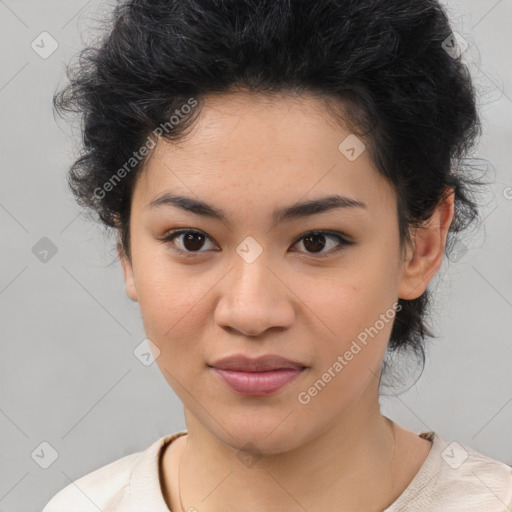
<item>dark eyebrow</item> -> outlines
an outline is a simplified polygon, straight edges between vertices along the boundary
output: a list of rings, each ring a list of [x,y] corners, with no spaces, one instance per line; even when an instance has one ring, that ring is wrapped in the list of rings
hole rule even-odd
[[[273,214],[273,220],[275,224],[294,219],[303,218],[312,215],[340,208],[367,208],[366,204],[354,199],[338,195],[333,195],[309,201],[296,203],[290,206],[278,209]],[[169,205],[177,207],[197,215],[214,218],[227,223],[228,221],[226,213],[222,210],[214,207],[200,200],[178,195],[173,195],[166,193],[157,198],[147,205],[147,208],[155,208],[162,205]]]

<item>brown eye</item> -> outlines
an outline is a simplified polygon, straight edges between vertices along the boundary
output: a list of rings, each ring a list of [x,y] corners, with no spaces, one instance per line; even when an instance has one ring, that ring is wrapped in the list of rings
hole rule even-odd
[[[171,231],[167,236],[164,237],[162,241],[169,242],[179,251],[186,253],[201,253],[206,251],[200,250],[204,247],[205,243],[209,238],[206,234],[200,231],[188,229]],[[174,241],[175,239],[181,242],[177,245]]]
[[[197,251],[201,249],[204,244],[205,236],[202,234],[194,232],[190,232],[185,234],[182,240],[183,245],[186,250],[191,251]]]
[[[353,245],[354,242],[348,241],[339,234],[325,231],[314,231],[301,236],[301,237],[296,243],[297,245],[300,241],[306,250],[307,253],[313,255],[320,254],[321,256],[336,253],[341,250],[344,246]],[[331,240],[337,240],[337,243],[328,242],[329,238]],[[327,247],[326,251],[322,250]]]
[[[326,245],[325,239],[325,235],[310,235],[303,239],[304,246],[308,251],[315,252],[320,252]]]

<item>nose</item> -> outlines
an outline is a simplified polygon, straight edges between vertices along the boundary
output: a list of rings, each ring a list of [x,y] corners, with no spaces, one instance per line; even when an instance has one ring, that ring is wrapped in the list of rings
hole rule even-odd
[[[286,282],[285,276],[277,270],[269,266],[266,257],[262,255],[250,264],[240,258],[235,258],[234,267],[224,280],[220,298],[215,311],[215,322],[223,328],[236,331],[245,336],[258,337],[271,328],[284,329],[288,328],[293,324],[295,317],[295,309],[294,302],[296,297]]]

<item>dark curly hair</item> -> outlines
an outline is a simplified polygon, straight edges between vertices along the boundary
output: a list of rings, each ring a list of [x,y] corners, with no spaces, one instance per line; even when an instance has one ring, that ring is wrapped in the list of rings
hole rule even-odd
[[[479,217],[475,186],[485,184],[471,177],[469,153],[476,145],[481,129],[471,75],[459,55],[448,52],[446,44],[453,36],[447,16],[438,0],[166,0],[129,0],[116,3],[107,30],[97,44],[83,49],[76,64],[67,67],[68,85],[55,94],[52,102],[58,114],[73,113],[80,115],[83,138],[82,153],[69,170],[68,181],[78,203],[118,234],[118,247],[131,260],[129,230],[131,197],[136,179],[147,157],[134,159],[135,151],[153,141],[155,134],[172,141],[182,140],[199,115],[206,95],[247,90],[257,93],[311,93],[322,98],[339,101],[351,129],[365,139],[378,170],[396,190],[401,249],[411,242],[409,230],[431,217],[436,206],[448,193],[455,192],[455,213],[446,244],[447,255],[453,248],[453,237]],[[424,339],[435,336],[426,324],[431,295],[429,290],[414,300],[399,299],[401,310],[396,314],[387,354],[407,349],[417,354],[425,365]],[[196,109],[183,107],[195,103]]]

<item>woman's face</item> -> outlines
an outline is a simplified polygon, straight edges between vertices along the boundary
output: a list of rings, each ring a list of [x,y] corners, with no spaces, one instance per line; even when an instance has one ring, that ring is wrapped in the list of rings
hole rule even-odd
[[[130,230],[132,262],[122,259],[128,296],[139,302],[146,334],[158,349],[157,365],[184,405],[187,414],[218,439],[238,449],[250,441],[262,452],[273,453],[291,450],[346,420],[355,411],[378,411],[378,383],[381,364],[392,327],[397,299],[412,287],[402,272],[395,194],[389,184],[376,172],[368,153],[355,138],[346,139],[350,133],[333,122],[316,98],[266,97],[241,94],[209,97],[191,134],[177,146],[160,140],[135,187],[132,201]],[[260,395],[242,393],[229,386],[210,365],[222,358],[241,354],[253,358],[268,354],[282,356],[305,367],[280,389]],[[321,208],[276,218],[278,213],[300,203],[322,200],[335,195],[359,202],[364,206]],[[210,205],[194,213],[173,203],[170,196],[180,196]],[[165,240],[170,231],[179,229],[199,231],[199,236],[187,233]],[[308,239],[311,230],[331,231]],[[414,297],[423,293],[427,282],[414,291]],[[210,214],[209,209],[222,212],[223,220]],[[346,246],[334,234],[351,243]],[[167,194],[167,201],[157,201]]]

